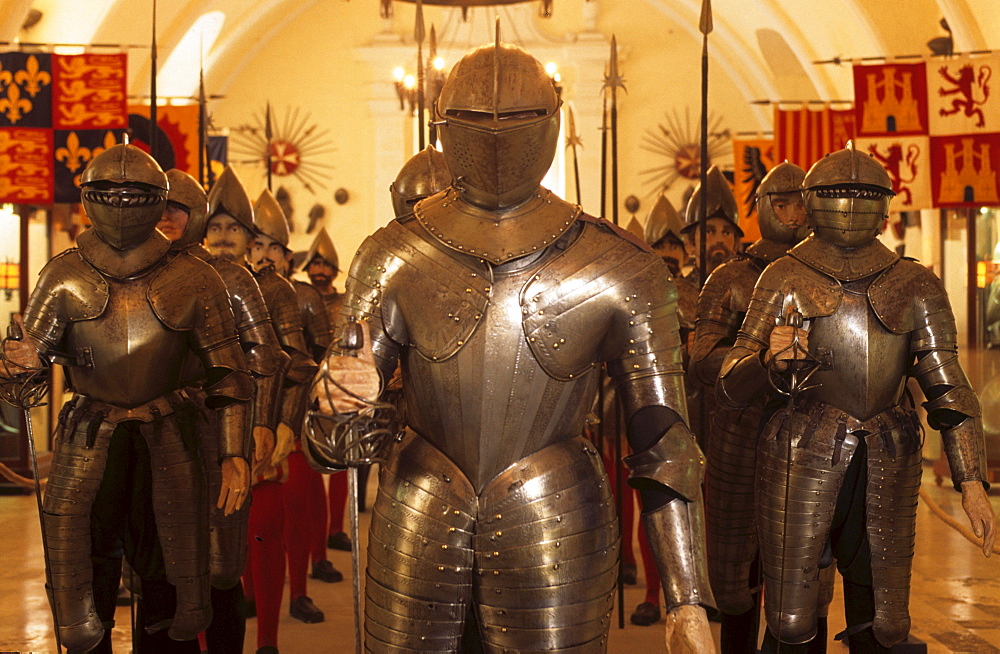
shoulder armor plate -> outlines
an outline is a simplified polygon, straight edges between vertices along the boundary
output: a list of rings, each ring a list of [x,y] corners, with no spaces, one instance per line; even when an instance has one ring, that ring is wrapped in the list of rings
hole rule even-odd
[[[60,302],[66,319],[73,321],[90,320],[103,314],[109,299],[109,284],[97,269],[85,260],[77,249],[70,249],[54,257],[39,274],[38,287],[49,289],[49,293]]]
[[[657,297],[661,306],[652,308],[659,311],[665,304],[673,305],[677,298],[676,288],[669,281],[669,274],[662,260],[588,220],[578,238],[561,255],[551,258],[523,288],[521,298],[524,331],[531,349],[541,367],[551,376],[560,380],[569,380],[587,371],[598,356],[602,343],[589,342],[579,336],[590,331],[585,327],[605,321],[610,324],[616,314],[623,312],[634,303],[634,307],[628,310],[637,322],[649,320],[650,307],[638,302],[637,297]],[[617,356],[617,352],[605,355]]]
[[[792,303],[805,319],[823,317],[832,315],[840,305],[843,295],[841,283],[836,279],[792,258],[780,258],[765,269],[757,283],[757,289],[785,294],[786,300],[783,305],[785,311]]]
[[[169,328],[180,331],[189,331],[203,324],[209,315],[215,315],[214,311],[210,313],[207,305],[211,303],[220,304],[228,309],[229,303],[222,280],[212,267],[199,259],[182,252],[173,258],[159,270],[155,272],[147,291],[147,298],[158,319]]]
[[[918,263],[904,259],[884,271],[873,281],[868,290],[868,296],[872,308],[882,324],[892,332],[900,334],[911,332],[926,321],[927,314],[939,308],[942,298],[947,303],[946,292],[938,277]]]
[[[473,333],[483,316],[490,299],[492,279],[489,265],[479,258],[460,254],[431,239],[417,221],[402,223],[394,221],[372,235],[362,244],[351,270],[352,293],[348,294],[351,309],[366,314],[379,314],[378,307],[382,307],[383,328],[388,336],[401,345],[412,345],[423,357],[440,362],[455,355]],[[422,315],[422,320],[404,324],[402,316]]]

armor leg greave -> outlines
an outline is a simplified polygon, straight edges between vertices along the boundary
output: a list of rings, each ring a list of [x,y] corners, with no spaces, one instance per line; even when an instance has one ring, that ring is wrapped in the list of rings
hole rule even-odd
[[[711,429],[706,444],[706,457],[707,463],[705,501],[707,528],[707,553],[709,577],[718,608],[724,613],[736,615],[746,612],[755,606],[752,590],[757,580],[750,580],[750,569],[758,550],[754,504],[756,449],[762,411],[759,402],[741,410],[730,410],[719,407],[711,419]]]
[[[70,651],[86,651],[97,645],[103,637],[104,629],[94,603],[90,513],[104,474],[112,426],[102,422],[91,448],[77,442],[73,436],[83,437],[87,430],[57,439],[49,479],[44,498],[43,519],[46,532],[51,579],[51,594],[61,641]]]
[[[389,461],[381,469],[378,495],[373,508],[369,540],[365,611],[365,651],[377,653],[416,652],[459,652],[466,614],[472,597],[472,538],[478,502],[472,486],[458,468],[435,448],[418,436],[408,434],[391,450]]]
[[[825,412],[811,404],[805,409],[779,411],[770,421],[761,439],[757,462],[757,476],[759,480],[757,524],[765,589],[765,614],[769,629],[785,643],[798,644],[811,640],[816,634],[817,611],[821,587],[819,562],[829,534],[838,495],[846,469],[857,445],[857,438],[851,434],[844,435],[842,441],[835,439],[837,410]]]
[[[582,437],[553,444],[506,469],[486,486],[480,497],[480,523],[473,540],[476,553],[475,599],[485,652],[605,652],[618,562],[620,540],[611,491],[597,450]]]
[[[145,423],[139,428],[149,448],[152,473],[153,509],[168,581],[177,588],[177,609],[169,631],[170,638],[177,640],[190,640],[211,623],[210,582],[208,564],[208,523],[204,479],[196,452],[187,448],[175,420],[165,420],[160,423]]]

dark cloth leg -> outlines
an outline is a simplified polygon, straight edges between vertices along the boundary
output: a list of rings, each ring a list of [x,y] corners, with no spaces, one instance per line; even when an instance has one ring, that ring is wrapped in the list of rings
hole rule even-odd
[[[213,611],[213,621],[205,633],[208,652],[212,654],[242,654],[246,631],[243,588],[240,582],[233,587],[225,590],[212,588],[211,594]]]

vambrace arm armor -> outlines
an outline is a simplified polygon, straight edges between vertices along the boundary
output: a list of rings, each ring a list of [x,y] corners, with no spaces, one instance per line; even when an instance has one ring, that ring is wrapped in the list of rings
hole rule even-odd
[[[241,341],[246,349],[247,344],[252,345],[245,353],[246,360],[257,386],[257,392],[254,403],[254,426],[263,426],[273,431],[277,427],[279,401],[286,373],[291,363],[291,359],[282,349],[269,323],[261,326],[257,337],[245,338],[241,333]]]
[[[744,314],[745,305],[737,310],[734,306],[737,302],[736,296],[745,294],[744,303],[748,300],[752,285],[746,274],[752,270],[747,259],[724,264],[710,275],[699,295],[693,340],[691,344],[688,381],[709,389],[714,387],[724,360],[733,344]]]
[[[627,311],[616,317],[625,346],[620,357],[608,363],[608,373],[615,383],[622,402],[629,442],[634,453],[624,459],[631,471],[628,483],[640,491],[643,507],[643,520],[659,566],[668,609],[687,604],[715,605],[708,579],[705,551],[704,507],[700,489],[704,468],[704,459],[686,423],[687,410],[681,361],[681,346],[676,308],[676,290],[664,276],[661,282],[651,284],[649,297],[660,301],[648,304],[646,313]],[[636,300],[644,299],[642,292]]]

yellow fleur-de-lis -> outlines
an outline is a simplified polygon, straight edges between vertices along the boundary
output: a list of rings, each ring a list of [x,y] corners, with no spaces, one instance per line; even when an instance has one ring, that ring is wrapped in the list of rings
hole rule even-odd
[[[27,59],[25,69],[17,72],[14,77],[14,81],[18,84],[23,86],[29,95],[33,98],[41,91],[42,86],[51,84],[51,75],[46,71],[40,70],[40,65],[36,56],[32,55]]]
[[[13,82],[13,76],[11,72],[6,70],[2,70],[2,63],[0,63],[0,84],[4,84],[8,85]]]
[[[77,133],[73,130],[67,137],[66,146],[57,148],[55,152],[55,157],[57,161],[62,161],[71,172],[75,173],[94,156],[91,149],[81,146]]]
[[[92,157],[96,157],[106,150],[116,145],[117,141],[113,132],[111,131],[107,131],[104,137],[102,146],[94,147],[91,152]]]
[[[16,85],[12,84],[7,87],[7,97],[0,100],[0,113],[5,113],[11,124],[15,124],[23,117],[24,113],[31,111],[33,104],[27,99],[21,97],[20,88]]]

